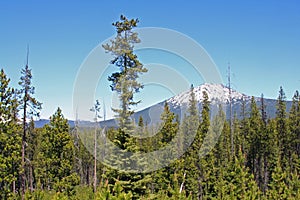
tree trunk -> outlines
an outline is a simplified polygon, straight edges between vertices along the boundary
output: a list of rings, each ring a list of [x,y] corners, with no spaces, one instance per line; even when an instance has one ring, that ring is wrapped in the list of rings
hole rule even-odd
[[[15,181],[13,181],[13,194],[17,193],[16,192]]]
[[[30,186],[30,191],[33,192],[33,168],[31,164],[30,167],[29,171],[30,169],[29,174],[29,178],[30,184],[29,182]]]
[[[90,170],[89,166],[87,166],[86,173],[86,181],[87,185],[90,185],[89,174],[90,176]]]
[[[198,177],[198,186],[197,199],[200,200],[203,198],[203,193],[202,184],[203,176],[201,168],[199,164],[197,162],[196,166],[197,164],[198,174],[199,172]]]
[[[97,144],[97,128],[95,128],[94,137],[94,193],[96,193],[97,181],[97,148],[96,150]],[[96,122],[97,124],[97,121]]]
[[[259,153],[258,160],[258,171],[259,169],[258,174],[259,187],[262,191],[263,189],[263,171],[262,158],[261,153]]]
[[[21,177],[21,194],[22,200],[26,199],[25,198],[25,178],[26,180],[25,173],[25,152],[26,134],[26,116],[27,100],[26,102],[27,95],[27,91],[25,91],[24,101],[23,116],[23,127],[22,144],[22,157],[21,166],[22,170]]]
[[[264,181],[263,188],[263,192],[265,195],[267,188],[268,190],[267,186],[268,188],[268,164],[267,157],[265,154],[264,159]]]

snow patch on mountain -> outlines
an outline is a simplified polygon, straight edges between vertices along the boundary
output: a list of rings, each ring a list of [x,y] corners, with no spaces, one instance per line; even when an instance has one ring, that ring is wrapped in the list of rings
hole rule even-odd
[[[206,83],[201,85],[194,88],[195,97],[198,102],[201,102],[203,99],[203,91],[207,92],[209,99],[209,101],[213,104],[217,103],[218,104],[225,104],[229,103],[230,97],[229,92],[229,88],[225,86],[222,84],[212,84]],[[167,100],[167,102],[171,104],[176,107],[188,104],[190,97],[190,90],[185,92],[184,92],[177,95]],[[235,102],[242,99],[247,100],[251,99],[250,98],[250,97],[244,94],[240,93],[235,90],[232,89],[231,92],[232,101]]]

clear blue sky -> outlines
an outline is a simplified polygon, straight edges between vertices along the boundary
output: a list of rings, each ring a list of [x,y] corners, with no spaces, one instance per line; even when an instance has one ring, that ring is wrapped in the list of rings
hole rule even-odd
[[[189,36],[203,46],[213,59],[225,81],[227,70],[227,64],[230,60],[233,76],[232,80],[235,89],[246,94],[258,96],[262,93],[269,98],[277,98],[279,86],[283,86],[288,98],[291,98],[296,89],[300,89],[300,2],[296,0],[234,1],[199,1],[182,1],[177,0],[167,1],[158,0],[146,1],[129,0],[125,1],[47,1],[0,1],[0,65],[12,80],[12,85],[17,86],[21,68],[24,67],[26,56],[26,45],[30,44],[30,57],[29,64],[33,71],[33,82],[36,89],[36,97],[43,103],[42,118],[47,118],[52,115],[58,106],[62,108],[67,118],[74,119],[72,108],[72,98],[73,86],[79,67],[91,50],[101,42],[115,33],[111,23],[119,19],[120,14],[140,19],[139,27],[162,27],[176,30]],[[171,95],[167,92],[145,102],[143,107]]]

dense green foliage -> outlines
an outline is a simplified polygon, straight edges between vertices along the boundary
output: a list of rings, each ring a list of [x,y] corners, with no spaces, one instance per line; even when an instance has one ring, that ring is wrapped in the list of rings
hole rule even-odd
[[[285,92],[280,87],[277,103],[276,117],[272,119],[266,115],[266,107],[263,96],[259,100],[252,97],[249,110],[244,100],[241,110],[235,114],[232,128],[220,105],[217,116],[211,117],[210,103],[207,92],[203,92],[201,105],[198,109],[193,86],[191,87],[189,104],[182,121],[171,111],[169,105],[165,102],[160,124],[148,126],[141,116],[136,125],[130,118],[133,113],[132,106],[137,104],[133,97],[143,86],[138,81],[138,76],[147,71],[139,61],[133,51],[134,44],[139,42],[137,35],[132,29],[137,26],[138,20],[129,20],[121,15],[121,21],[113,24],[117,30],[117,36],[111,44],[104,45],[105,50],[116,57],[112,62],[120,70],[110,76],[111,87],[119,96],[121,107],[114,109],[120,124],[119,128],[107,128],[100,131],[98,127],[85,130],[86,138],[79,138],[80,127],[70,127],[60,108],[50,118],[50,123],[41,128],[35,128],[33,118],[26,120],[32,113],[27,105],[35,104],[35,108],[39,109],[41,104],[32,97],[31,72],[27,67],[22,72],[21,93],[10,87],[10,80],[2,69],[0,73],[0,199],[21,199],[23,186],[25,190],[24,199],[149,199],[300,199],[300,96],[297,90],[294,96],[291,109],[287,112]],[[96,144],[97,137],[103,131],[111,141],[125,152],[152,152],[169,144],[179,132],[186,136],[178,139],[175,151],[182,152],[182,156],[167,166],[156,171],[145,173],[141,172],[137,173],[128,172],[133,165],[144,166],[148,160],[141,159],[136,163],[128,163],[130,158],[117,155],[110,158],[126,170],[121,171],[96,161],[94,157],[98,152],[89,152],[81,139],[93,141],[92,146]],[[170,161],[168,155],[157,155],[157,160]],[[136,130],[142,135],[151,137],[138,138],[131,135]],[[96,123],[100,107],[99,102],[95,108]],[[234,136],[234,150],[232,155],[231,132]],[[22,145],[25,152],[22,160]],[[119,47],[120,42],[125,46]]]
[[[71,195],[73,191],[73,187],[79,183],[79,179],[78,174],[74,173],[75,151],[73,140],[70,134],[68,122],[63,116],[60,108],[58,108],[56,112],[50,119],[50,124],[45,126],[41,132],[38,137],[40,137],[37,149],[36,164],[35,163],[36,169],[35,171],[36,173],[37,184],[43,189],[53,189],[58,192],[62,193],[66,193],[67,195]]]
[[[0,75],[0,100],[1,98],[0,107],[0,198],[5,199],[11,197],[16,191],[16,183],[21,169],[20,165],[21,163],[21,142],[20,127],[17,123],[14,112],[17,108],[17,103],[15,98],[14,91],[9,85],[10,79],[8,79],[2,68]]]

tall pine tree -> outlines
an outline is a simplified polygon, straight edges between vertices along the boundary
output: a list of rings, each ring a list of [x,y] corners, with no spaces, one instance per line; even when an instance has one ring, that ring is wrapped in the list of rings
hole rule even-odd
[[[111,86],[112,91],[116,91],[118,93],[120,102],[120,108],[116,109],[112,109],[116,112],[119,121],[119,125],[121,130],[126,132],[132,130],[132,121],[130,117],[135,112],[132,110],[132,106],[137,105],[140,101],[134,101],[134,94],[140,91],[144,86],[137,80],[141,74],[142,74],[148,71],[140,62],[137,57],[134,53],[134,45],[141,42],[139,38],[138,39],[138,34],[131,29],[137,27],[138,19],[134,19],[128,20],[125,16],[121,15],[120,20],[112,24],[116,28],[117,34],[114,40],[111,41],[111,44],[107,44],[103,45],[104,50],[114,56],[114,57],[111,63],[117,67],[119,71],[112,74],[108,79],[111,83],[110,88]]]
[[[292,105],[289,114],[289,126],[291,137],[292,144],[291,145],[291,150],[297,154],[299,159],[300,155],[300,95],[298,91],[296,91],[293,97]]]
[[[283,168],[286,168],[288,165],[289,159],[291,156],[291,152],[290,152],[292,140],[291,139],[289,132],[287,120],[286,105],[286,97],[282,87],[280,87],[279,94],[277,101],[276,121],[276,127],[278,135],[279,146],[280,152],[280,157],[281,163]]]
[[[130,171],[132,166],[138,166],[143,165],[145,161],[139,159],[138,163],[130,163],[135,159],[131,159],[134,152],[140,151],[140,149],[136,143],[136,138],[132,137],[131,136],[134,130],[134,124],[131,118],[134,112],[133,107],[141,101],[134,101],[134,94],[138,93],[143,86],[138,80],[139,76],[148,71],[139,60],[134,52],[134,48],[135,44],[140,43],[140,40],[137,33],[132,30],[137,27],[138,19],[127,19],[125,16],[121,15],[120,20],[112,24],[116,28],[117,36],[112,40],[110,44],[104,44],[103,47],[107,53],[109,53],[114,57],[111,63],[117,67],[118,71],[111,74],[108,79],[111,83],[110,88],[117,93],[120,101],[120,108],[112,108],[115,113],[119,124],[119,129],[115,134],[114,141],[125,153],[124,157],[117,156],[117,162],[122,164],[117,164],[126,172],[118,173],[113,170],[111,174],[115,174],[119,182],[126,192],[132,191],[133,195],[133,198],[137,198],[137,192],[143,193],[147,190],[145,185],[147,177],[143,174],[131,174],[125,171]]]
[[[21,177],[22,199],[24,199],[25,190],[26,185],[25,164],[25,150],[27,139],[27,121],[28,117],[29,119],[33,116],[39,116],[39,112],[41,108],[41,103],[33,96],[35,92],[35,88],[32,85],[32,76],[31,69],[29,69],[28,62],[28,53],[27,55],[27,63],[24,69],[21,70],[21,75],[20,79],[19,84],[21,88],[19,91],[20,99],[20,111],[21,109],[23,115],[22,118],[23,131],[22,138],[22,169]]]
[[[15,112],[18,108],[17,107],[16,101],[13,89],[9,86],[10,80],[6,75],[3,69],[1,69],[0,74],[0,199],[7,199],[12,196],[16,191],[16,182],[18,178],[20,170],[21,164],[21,146],[20,127],[17,123],[16,119]]]
[[[187,161],[189,166],[186,169],[187,173],[186,184],[186,188],[187,192],[192,194],[193,198],[202,199],[204,194],[205,176],[206,176],[205,171],[207,167],[207,160],[203,157],[209,153],[210,149],[209,143],[203,144],[204,139],[207,134],[209,130],[210,124],[210,104],[208,95],[204,90],[203,95],[202,105],[201,118],[198,129],[197,128],[197,133],[187,153],[188,155]]]
[[[67,195],[74,195],[74,187],[79,183],[79,179],[78,175],[74,172],[75,156],[75,148],[73,140],[70,133],[70,129],[67,118],[65,119],[60,108],[59,107],[52,117],[50,117],[50,124],[45,125],[43,132],[40,136],[41,138],[38,145],[38,153],[36,163],[37,168],[36,171],[36,176],[40,185],[41,185],[43,189],[55,189],[57,192],[64,193]]]

